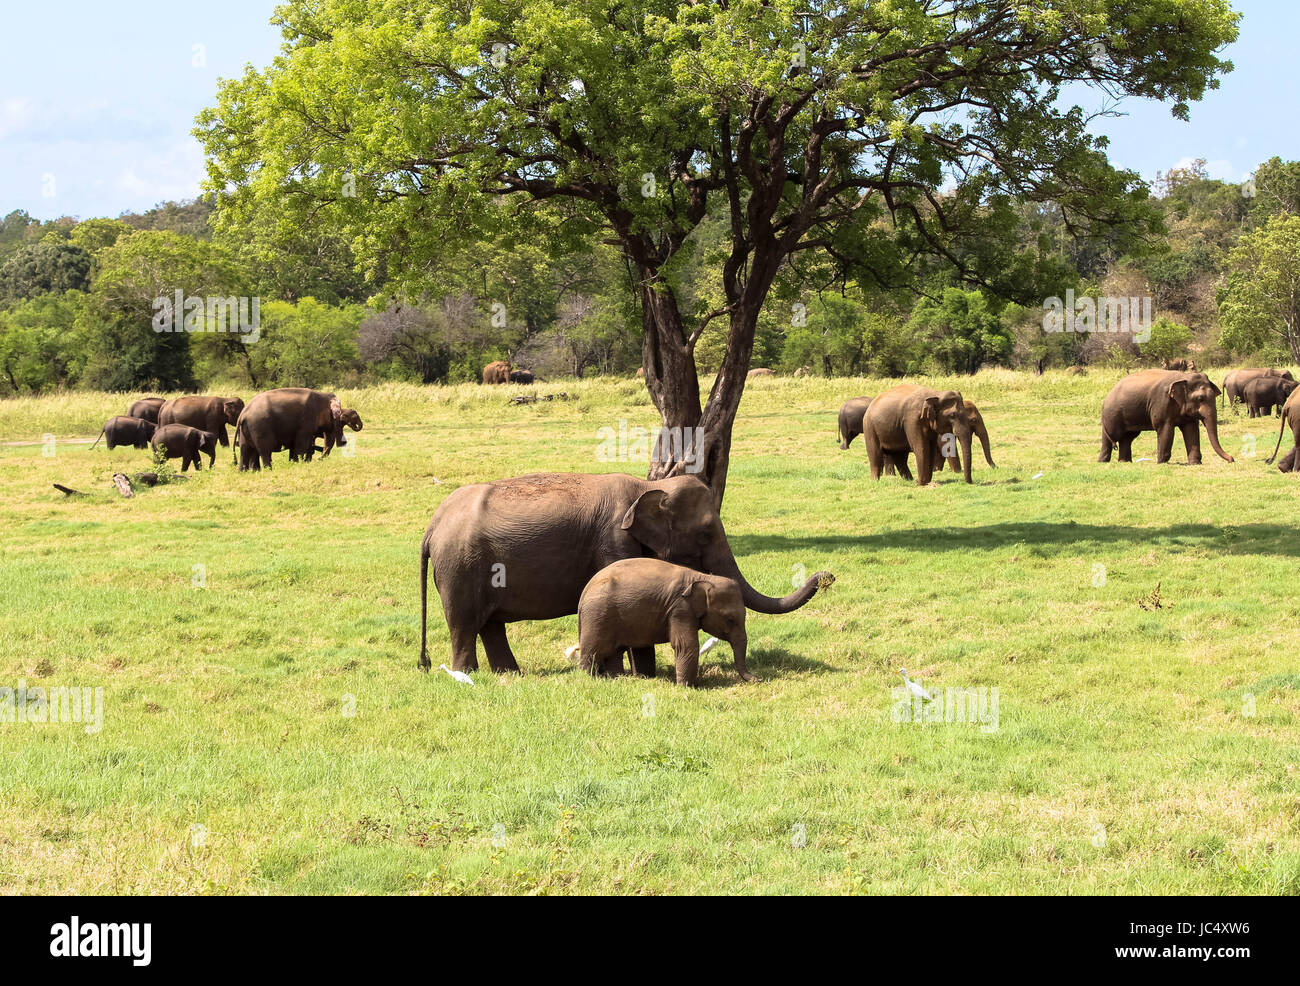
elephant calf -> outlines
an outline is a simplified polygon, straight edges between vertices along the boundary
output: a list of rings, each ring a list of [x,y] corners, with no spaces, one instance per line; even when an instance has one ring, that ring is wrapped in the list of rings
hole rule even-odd
[[[746,669],[745,606],[739,585],[732,579],[703,573],[654,558],[631,558],[615,562],[598,572],[588,583],[581,596],[578,607],[580,666],[592,674],[617,675],[621,670],[624,650],[630,650],[638,669],[644,667],[643,659],[648,656],[652,667],[654,644],[670,642],[674,648],[677,684],[695,685],[699,660],[698,634],[701,628],[731,645],[737,673],[746,681],[759,680]]]
[[[98,443],[100,438],[106,438],[106,446],[110,451],[117,446],[129,445],[139,449],[145,448],[154,434],[157,426],[154,422],[141,418],[126,416],[116,416],[106,421],[99,436],[92,445],[92,450]]]
[[[863,418],[873,399],[871,396],[861,396],[847,401],[842,405],[838,417],[838,428],[839,446],[842,450],[849,448],[856,437],[862,433],[862,426]]]
[[[154,450],[161,450],[167,459],[182,458],[182,473],[192,463],[197,470],[201,469],[200,453],[208,453],[210,469],[214,464],[218,438],[214,432],[200,430],[189,426],[177,424],[169,424],[158,427],[154,433],[152,443]]]

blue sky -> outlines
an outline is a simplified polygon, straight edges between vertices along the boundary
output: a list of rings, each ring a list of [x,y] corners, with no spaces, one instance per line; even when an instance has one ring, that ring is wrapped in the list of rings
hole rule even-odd
[[[190,134],[196,112],[214,101],[216,78],[240,74],[246,62],[262,67],[276,54],[281,38],[268,21],[275,4],[266,0],[233,0],[201,5],[151,0],[10,4],[4,15],[6,58],[0,62],[0,216],[18,207],[39,218],[110,216],[197,194],[203,174],[201,150]],[[1238,182],[1267,157],[1300,160],[1300,60],[1295,49],[1300,35],[1300,3],[1295,0],[1236,0],[1234,7],[1245,14],[1240,41],[1227,54],[1237,67],[1208,98],[1192,107],[1190,124],[1173,119],[1166,105],[1131,102],[1122,107],[1128,116],[1100,121],[1095,129],[1111,137],[1110,160],[1152,179],[1157,172],[1202,156],[1213,176]]]

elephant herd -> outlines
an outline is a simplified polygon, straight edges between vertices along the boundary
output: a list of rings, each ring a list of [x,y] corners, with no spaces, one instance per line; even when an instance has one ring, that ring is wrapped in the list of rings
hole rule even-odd
[[[291,461],[310,460],[317,450],[327,457],[334,445],[346,445],[344,425],[360,432],[363,423],[355,410],[343,407],[336,395],[303,388],[281,388],[257,394],[246,406],[242,399],[210,396],[186,396],[168,400],[154,396],[133,402],[127,415],[110,418],[100,432],[109,450],[122,444],[144,449],[148,444],[165,457],[182,459],[182,473],[191,465],[201,470],[200,455],[207,454],[210,468],[215,464],[216,447],[232,445],[225,426],[233,425],[240,470],[271,468],[272,453],[288,449]]]
[[[509,362],[503,360],[489,363],[483,368],[482,379],[482,384],[504,384],[508,383],[525,384],[530,384],[541,381],[531,371],[513,368]]]
[[[957,391],[938,392],[932,388],[901,384],[875,397],[867,396],[849,399],[841,408],[838,417],[839,448],[847,450],[857,435],[863,435],[873,480],[878,480],[882,474],[897,474],[910,481],[913,477],[908,465],[909,456],[916,456],[918,485],[931,483],[933,473],[947,467],[962,471],[965,482],[972,483],[971,466],[972,437],[979,437],[985,461],[994,468],[987,428],[979,409]]]

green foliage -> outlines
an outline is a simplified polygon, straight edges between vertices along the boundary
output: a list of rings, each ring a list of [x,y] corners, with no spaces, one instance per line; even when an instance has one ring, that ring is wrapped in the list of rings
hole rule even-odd
[[[912,330],[928,335],[930,352],[943,372],[973,373],[984,365],[998,365],[1008,361],[1014,346],[1014,337],[998,314],[991,310],[988,299],[979,292],[947,288],[939,300],[922,298],[913,310],[909,323]]]
[[[21,248],[0,266],[0,301],[24,300],[43,293],[87,289],[89,282],[91,258],[87,250],[73,244],[44,241]]]
[[[268,301],[261,306],[261,335],[258,341],[247,346],[249,364],[257,380],[275,380],[277,385],[319,388],[339,380],[356,365],[358,358],[358,329],[366,310],[358,305],[331,307],[309,297],[296,302]]]
[[[1221,343],[1228,352],[1250,353],[1271,348],[1289,353],[1292,359],[1300,362],[1300,215],[1280,214],[1268,219],[1260,228],[1244,235],[1228,255],[1228,285],[1218,308],[1222,327]]]
[[[79,321],[79,330],[86,344],[85,364],[80,377],[85,385],[113,390],[149,388],[188,389],[196,385],[190,332],[159,332],[155,330],[156,298],[172,299],[178,290],[185,296],[237,296],[246,294],[242,272],[227,252],[209,242],[170,232],[138,231],[122,237],[98,254],[99,271]],[[197,335],[201,346],[231,349],[243,348],[237,335]],[[181,312],[175,317],[179,328]]]
[[[1163,361],[1187,356],[1187,344],[1192,340],[1192,333],[1189,327],[1174,322],[1163,316],[1156,319],[1151,326],[1149,339],[1139,346],[1142,356]]]
[[[74,290],[59,294],[42,294],[0,311],[0,392],[8,395],[40,392],[76,382],[72,368],[77,364],[79,343],[73,327],[85,297]]]

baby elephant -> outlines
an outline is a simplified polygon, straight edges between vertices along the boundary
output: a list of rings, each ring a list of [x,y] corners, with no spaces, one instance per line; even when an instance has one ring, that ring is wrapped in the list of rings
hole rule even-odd
[[[593,674],[617,675],[621,670],[624,650],[630,650],[637,674],[654,676],[654,644],[669,642],[674,647],[677,684],[695,685],[699,661],[699,629],[730,643],[737,672],[746,681],[760,680],[746,670],[745,608],[739,586],[735,581],[651,558],[635,558],[618,561],[599,571],[587,584],[578,603],[580,666]]]
[[[182,473],[192,463],[197,470],[201,469],[200,454],[206,452],[209,456],[209,468],[214,465],[218,436],[214,433],[179,424],[167,424],[157,428],[153,435],[152,444],[154,449],[165,448],[165,458],[182,458]]]
[[[92,450],[96,446],[101,438],[106,438],[106,446],[111,451],[114,447],[129,445],[139,449],[144,449],[158,427],[152,422],[144,419],[128,416],[116,416],[106,421],[100,435],[91,446]]]

